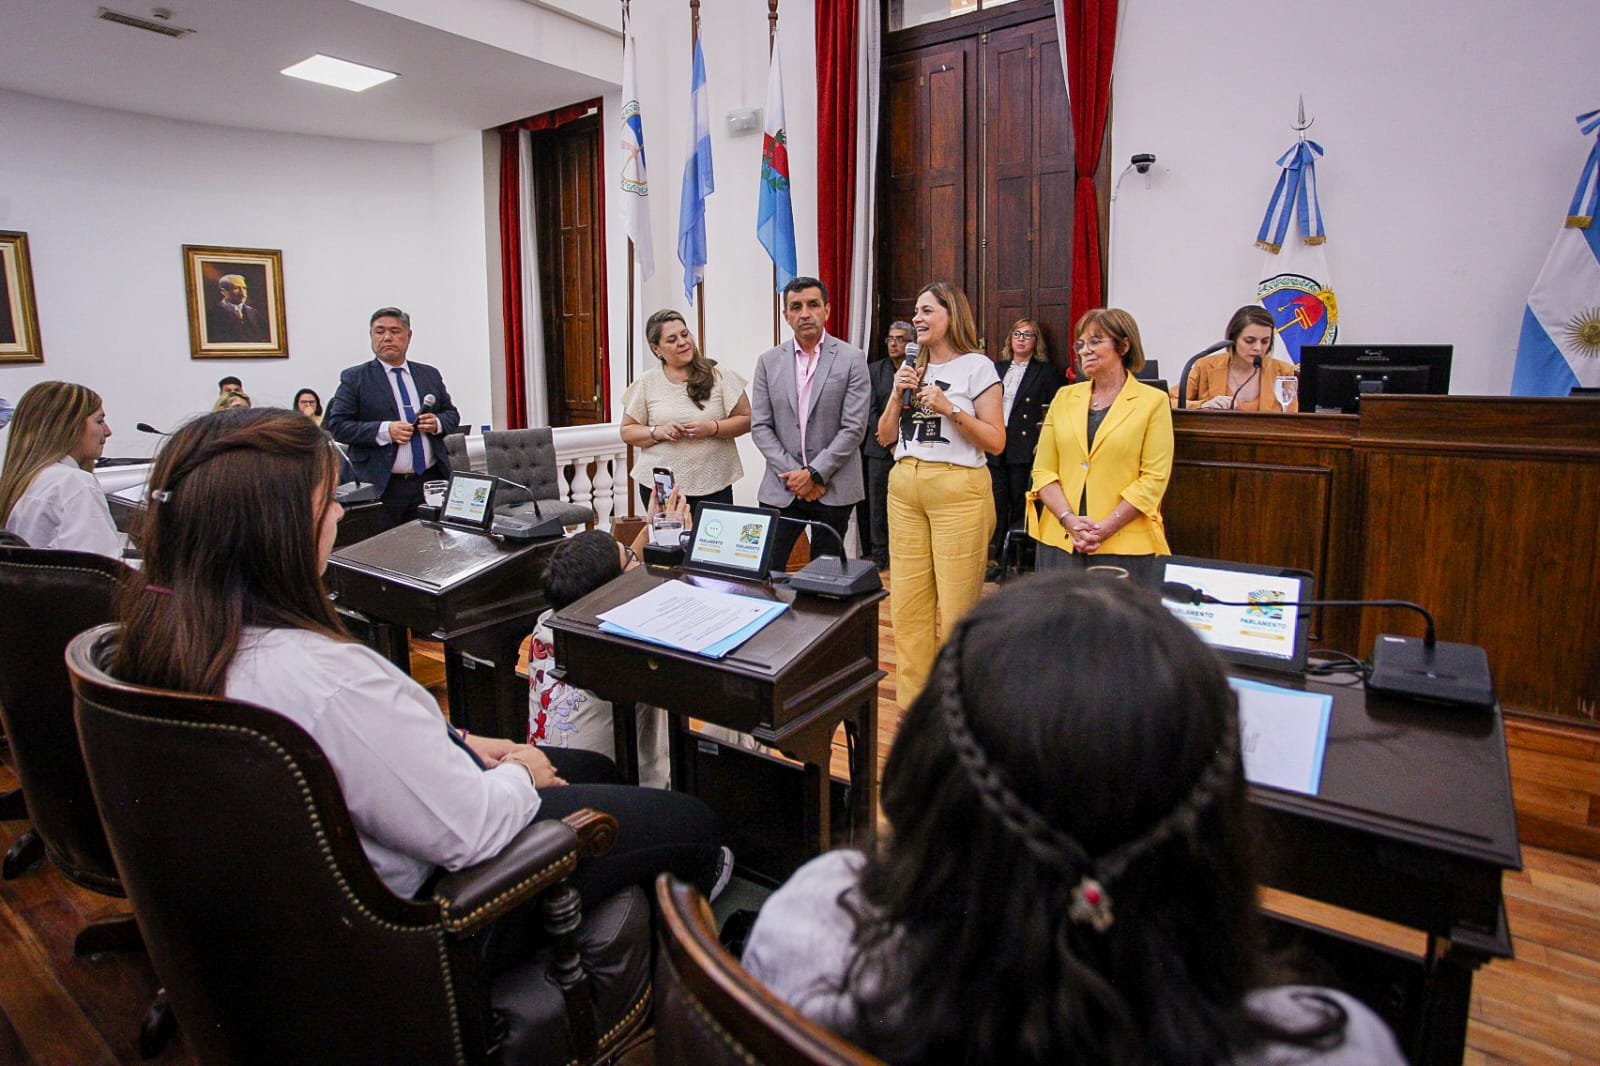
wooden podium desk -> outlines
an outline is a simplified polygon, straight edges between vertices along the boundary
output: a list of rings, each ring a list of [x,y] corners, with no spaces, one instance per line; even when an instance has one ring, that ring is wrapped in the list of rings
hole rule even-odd
[[[731,591],[786,601],[791,607],[724,659],[714,660],[601,631],[597,616],[650,590],[674,575],[639,567],[550,617],[555,656],[567,681],[613,702],[618,763],[627,781],[639,781],[635,704],[646,703],[669,710],[673,785],[680,788],[687,779],[693,736],[682,719],[692,717],[745,733],[805,763],[804,838],[815,854],[827,849],[830,838],[829,779],[833,732],[842,721],[854,739],[851,798],[855,825],[871,826],[877,803],[877,683],[885,675],[878,665],[878,605],[885,591],[847,601],[833,601],[747,583],[698,581]]]
[[[1430,705],[1366,692],[1358,682],[1346,686],[1230,667],[1234,675],[1284,687],[1330,694],[1333,704],[1318,796],[1251,785],[1250,796],[1260,833],[1259,875],[1266,886],[1426,932],[1428,953],[1421,961],[1420,995],[1392,1023],[1407,1055],[1416,1063],[1459,1063],[1464,1052],[1473,972],[1485,962],[1512,954],[1502,894],[1502,872],[1522,868],[1501,713]]]

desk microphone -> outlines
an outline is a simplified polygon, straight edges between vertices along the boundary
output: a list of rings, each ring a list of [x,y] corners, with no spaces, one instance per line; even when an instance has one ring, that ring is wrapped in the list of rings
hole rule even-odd
[[[161,436],[165,436],[169,434],[157,429],[149,424],[141,421],[136,423],[135,429],[141,432]]]
[[[528,540],[564,536],[565,524],[559,516],[544,517],[537,498],[531,488],[499,475],[488,474],[500,482],[528,493],[533,505],[534,515],[531,521],[525,515],[507,515],[498,517],[494,520],[492,531],[515,540]],[[424,399],[425,406],[435,399],[431,394]]]
[[[1230,347],[1232,342],[1225,340],[1210,345],[1198,352],[1187,361],[1179,377],[1178,409],[1187,409],[1187,388],[1190,372],[1197,361],[1202,358],[1225,348]]]
[[[832,526],[820,521],[779,515],[780,521],[827,531],[839,547],[837,566],[827,563],[825,555],[814,558],[802,570],[790,576],[789,586],[799,592],[834,598],[848,598],[882,589],[882,583],[876,565],[870,560],[848,559],[842,537]]]
[[[1424,618],[1426,626],[1423,640],[1383,633],[1378,634],[1371,658],[1372,670],[1366,686],[1372,690],[1492,710],[1495,703],[1493,684],[1486,653],[1478,646],[1437,641],[1435,622],[1430,612],[1415,602],[1393,599],[1349,600],[1285,600],[1231,601],[1219,599],[1194,586],[1168,580],[1161,585],[1161,598],[1185,605],[1217,605],[1237,607],[1389,607],[1414,611]]]
[[[1234,392],[1231,397],[1229,406],[1230,410],[1235,408],[1239,393],[1249,384],[1251,380],[1259,375],[1262,364],[1262,358],[1258,356],[1253,359],[1253,370]]]

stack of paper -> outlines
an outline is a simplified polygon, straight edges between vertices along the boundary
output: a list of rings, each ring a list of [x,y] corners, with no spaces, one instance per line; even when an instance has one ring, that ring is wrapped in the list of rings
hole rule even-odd
[[[1326,693],[1314,693],[1235,678],[1228,679],[1237,696],[1245,777],[1252,783],[1314,795],[1318,793],[1333,699]]]
[[[787,609],[787,603],[717,591],[679,581],[666,581],[628,602],[599,615],[603,631],[713,658],[723,658]]]

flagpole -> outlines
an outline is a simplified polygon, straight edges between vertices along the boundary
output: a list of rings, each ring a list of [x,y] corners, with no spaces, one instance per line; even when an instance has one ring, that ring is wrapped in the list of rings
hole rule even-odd
[[[626,382],[630,387],[633,383],[636,358],[635,314],[635,246],[630,232],[627,238],[627,312],[626,343],[627,363],[625,371]],[[626,56],[630,14],[630,0],[621,0],[624,56]],[[630,484],[627,494],[629,518],[636,514],[635,504],[636,496]],[[632,444],[626,446],[625,471],[631,471],[634,457]]]
[[[705,308],[703,275],[696,283],[697,335],[702,352],[706,349]],[[694,50],[699,38],[700,12],[700,0],[689,0],[691,19],[691,65],[693,62]]]
[[[772,323],[773,331],[773,346],[781,345],[781,315],[782,299],[777,290],[778,271],[776,261],[772,265],[773,311]],[[769,42],[769,65],[775,49],[775,38],[778,13],[779,0],[768,0]]]

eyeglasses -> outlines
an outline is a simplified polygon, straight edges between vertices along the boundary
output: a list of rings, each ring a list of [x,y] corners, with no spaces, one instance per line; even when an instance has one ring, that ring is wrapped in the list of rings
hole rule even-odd
[[[1073,346],[1074,352],[1083,352],[1093,347],[1097,347],[1108,342],[1108,338],[1102,337],[1089,337],[1078,340]]]
[[[1017,329],[1012,331],[1011,336],[1017,339],[1029,339],[1037,336],[1035,331],[1024,329]]]
[[[901,336],[888,335],[883,338],[886,343],[896,343],[903,344],[908,343],[910,338]]]
[[[631,546],[626,545],[622,545],[625,561],[623,569],[625,570],[638,565],[640,561]]]

